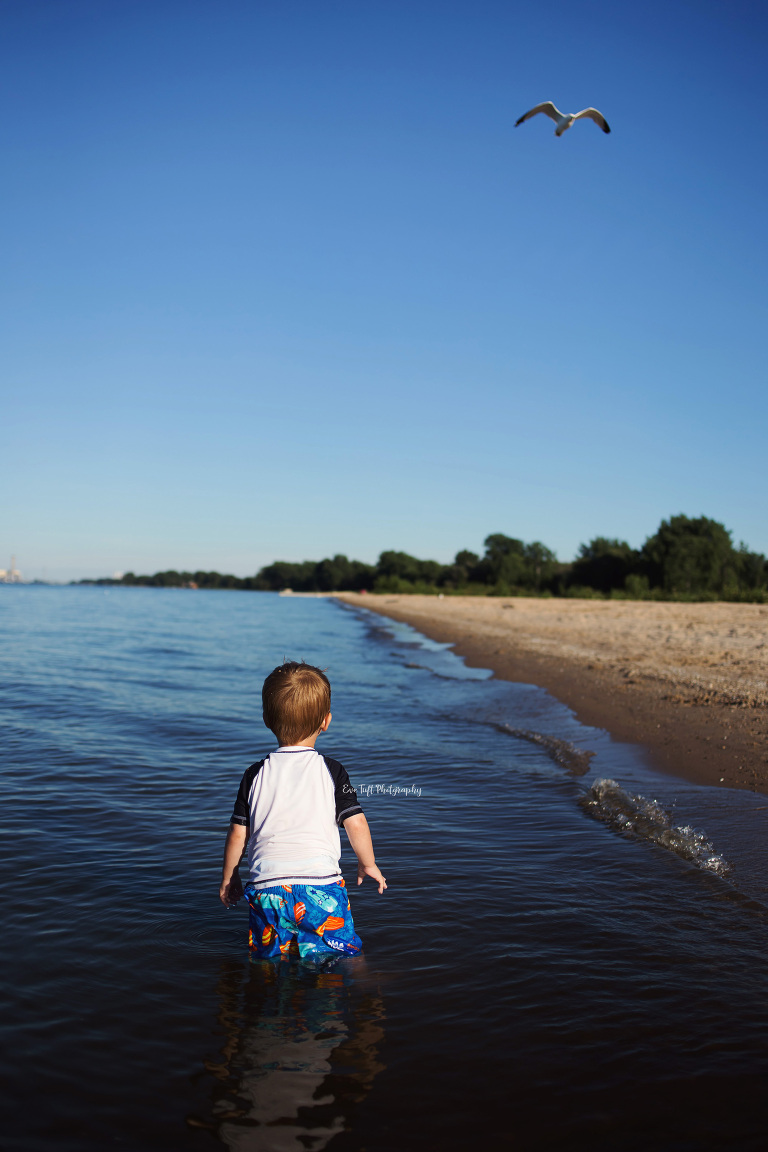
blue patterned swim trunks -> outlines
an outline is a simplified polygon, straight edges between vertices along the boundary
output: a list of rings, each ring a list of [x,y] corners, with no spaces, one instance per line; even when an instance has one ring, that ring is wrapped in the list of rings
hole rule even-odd
[[[277,957],[281,955],[299,955],[303,958],[331,954],[352,956],[362,951],[362,943],[354,928],[345,881],[341,879],[331,884],[317,885],[282,885],[256,890],[251,883],[246,884],[244,892],[249,905],[249,949],[259,958]]]

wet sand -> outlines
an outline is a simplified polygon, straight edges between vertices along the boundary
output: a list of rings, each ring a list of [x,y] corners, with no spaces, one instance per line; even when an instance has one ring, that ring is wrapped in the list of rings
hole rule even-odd
[[[470,666],[491,668],[499,678],[541,685],[570,707],[581,722],[608,730],[617,739],[645,745],[657,767],[699,782],[768,792],[768,605],[712,603],[692,604],[616,601],[393,595],[339,593],[338,599],[408,623],[437,641],[450,642]]]

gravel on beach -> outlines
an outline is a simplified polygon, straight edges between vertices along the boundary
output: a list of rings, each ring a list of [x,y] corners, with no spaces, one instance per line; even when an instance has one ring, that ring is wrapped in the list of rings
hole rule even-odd
[[[570,706],[581,721],[608,730],[615,738],[645,745],[659,767],[696,781],[768,792],[768,605],[745,604],[446,596],[338,593],[339,600],[406,622],[435,640],[455,643],[455,651],[471,665],[490,668],[501,678],[538,684]]]

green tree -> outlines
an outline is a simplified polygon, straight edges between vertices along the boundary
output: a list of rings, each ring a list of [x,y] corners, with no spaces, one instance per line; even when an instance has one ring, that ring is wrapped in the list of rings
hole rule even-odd
[[[411,555],[400,551],[388,550],[381,553],[376,564],[377,576],[387,579],[392,578],[414,582],[418,580],[420,575],[420,561]]]
[[[441,586],[448,588],[463,588],[471,581],[480,581],[480,576],[478,569],[481,560],[478,555],[468,550],[462,550],[456,553],[453,564],[445,566],[442,571],[439,582]]]
[[[381,553],[376,566],[376,579],[374,585],[376,591],[406,592],[413,591],[430,592],[445,582],[448,569],[435,560],[421,560],[404,552],[390,550]]]
[[[455,554],[454,565],[465,570],[469,578],[472,572],[480,562],[480,557],[474,552],[467,550],[461,550]]]
[[[476,569],[484,582],[503,588],[539,591],[549,586],[555,574],[557,563],[555,553],[538,541],[528,544],[500,533],[488,535],[485,541],[485,555]]]
[[[550,584],[555,571],[557,562],[555,554],[538,540],[524,546],[524,553],[527,566],[525,587],[539,591]]]
[[[291,588],[296,591],[317,591],[316,574],[317,563],[312,561],[296,562],[277,561],[260,570],[256,578],[261,590],[281,591],[286,588]]]
[[[325,559],[319,562],[316,567],[315,580],[318,590],[323,591],[359,590],[373,583],[375,576],[375,569],[371,566],[356,560],[350,561],[344,554],[337,554],[331,559]]]
[[[638,564],[639,554],[624,541],[610,538],[596,537],[587,544],[580,545],[579,553],[570,570],[569,584],[590,587],[608,594],[613,589],[624,589],[627,577],[635,571]]]
[[[720,523],[706,517],[690,518],[681,514],[662,521],[655,535],[648,538],[643,546],[641,554],[651,585],[671,594],[723,593],[728,587],[735,587],[737,580],[738,558],[733,546],[730,532]]]
[[[742,589],[749,591],[756,591],[765,589],[768,584],[768,561],[764,555],[750,551],[745,544],[741,542],[737,554],[737,567],[739,584]]]
[[[485,582],[489,584],[503,584],[512,587],[519,586],[523,583],[526,570],[525,546],[523,542],[500,533],[488,535],[484,541],[485,553],[480,568]]]

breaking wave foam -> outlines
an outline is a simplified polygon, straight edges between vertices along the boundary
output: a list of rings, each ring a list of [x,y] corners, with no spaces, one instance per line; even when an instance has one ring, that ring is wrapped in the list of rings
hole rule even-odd
[[[658,802],[626,792],[616,781],[609,779],[596,780],[580,802],[590,815],[633,837],[651,841],[706,870],[720,876],[729,875],[730,866],[704,834],[688,826],[673,826],[667,813]]]

